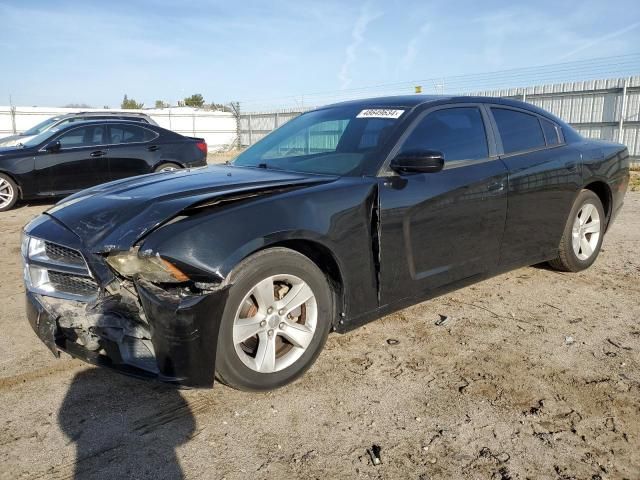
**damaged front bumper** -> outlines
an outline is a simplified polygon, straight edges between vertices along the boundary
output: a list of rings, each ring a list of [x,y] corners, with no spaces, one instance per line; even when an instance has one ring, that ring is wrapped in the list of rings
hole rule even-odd
[[[156,378],[163,381],[196,387],[208,387],[213,386],[218,333],[228,294],[229,285],[207,284],[206,289],[176,287],[162,288],[141,278],[132,281],[117,279],[101,257],[85,251],[78,238],[56,221],[43,215],[26,227],[22,251],[24,263],[27,317],[35,333],[56,356],[62,351],[93,364],[109,367],[134,376]]]
[[[142,307],[141,311],[136,312],[135,306],[118,296],[106,296],[92,303],[86,303],[49,297],[26,291],[26,309],[29,322],[37,335],[56,356],[61,351],[93,364],[112,368],[133,376],[157,378],[162,381],[197,387],[212,387],[214,379],[217,336],[228,290],[224,288],[205,294],[182,297],[170,294],[148,282],[136,282],[136,288]]]

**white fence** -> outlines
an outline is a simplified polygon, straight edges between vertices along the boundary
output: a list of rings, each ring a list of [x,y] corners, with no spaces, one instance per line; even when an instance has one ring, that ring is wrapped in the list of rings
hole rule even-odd
[[[603,139],[625,144],[634,160],[640,160],[640,75],[623,78],[551,84],[524,88],[486,91],[474,94],[485,96],[492,96],[519,99],[545,109],[566,121],[585,137]]]
[[[210,152],[225,149],[236,142],[237,136],[237,124],[235,116],[231,113],[227,112],[202,110],[188,107],[141,110],[129,110],[125,112],[138,112],[147,114],[162,127],[184,135],[205,138]],[[18,107],[0,106],[0,138],[24,131],[44,120],[55,115],[78,112],[77,108]],[[81,111],[102,112],[123,110],[83,109]]]
[[[553,113],[569,123],[586,137],[597,138],[619,142],[626,145],[635,162],[640,161],[640,75],[634,77],[600,80],[562,83],[520,88],[476,92],[472,95],[505,97],[519,99],[538,106]],[[241,146],[251,145],[282,124],[309,109],[264,112],[244,113],[240,116],[239,131]]]

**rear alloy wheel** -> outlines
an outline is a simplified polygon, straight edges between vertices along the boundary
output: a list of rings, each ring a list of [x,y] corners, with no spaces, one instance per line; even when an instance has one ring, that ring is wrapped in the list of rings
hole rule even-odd
[[[3,174],[0,174],[0,211],[4,211],[9,210],[15,205],[18,199],[18,190],[17,186],[13,180],[9,177]]]
[[[571,211],[559,248],[559,256],[549,263],[554,268],[564,271],[576,272],[587,268],[594,262],[598,255],[601,247],[606,219],[602,203],[597,195],[589,190],[583,190],[578,196]]]
[[[219,335],[216,368],[219,379],[232,387],[244,390],[267,390],[277,388],[293,381],[309,368],[321,351],[333,321],[333,297],[325,275],[310,259],[294,251],[282,248],[272,248],[258,253],[244,261],[232,274],[232,283]]]
[[[169,172],[179,170],[183,168],[177,164],[173,163],[166,162],[157,166],[154,171],[157,173],[158,172]]]

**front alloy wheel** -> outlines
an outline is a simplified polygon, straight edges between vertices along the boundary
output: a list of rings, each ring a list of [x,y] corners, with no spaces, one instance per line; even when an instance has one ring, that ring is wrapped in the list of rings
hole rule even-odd
[[[275,275],[258,282],[244,299],[235,317],[233,328],[233,339],[236,353],[245,365],[253,370],[263,373],[273,373],[284,369],[296,362],[304,353],[310,344],[316,330],[317,318],[317,304],[315,296],[308,284],[294,275]]]
[[[14,206],[18,199],[18,191],[17,186],[13,180],[9,177],[3,174],[0,174],[0,211],[4,211],[9,210]]]
[[[292,382],[300,376],[313,364],[323,347],[335,317],[334,296],[326,275],[307,257],[293,250],[278,247],[264,250],[249,257],[239,264],[229,276],[231,285],[218,337],[216,357],[216,373],[218,380],[240,390],[270,390]]]

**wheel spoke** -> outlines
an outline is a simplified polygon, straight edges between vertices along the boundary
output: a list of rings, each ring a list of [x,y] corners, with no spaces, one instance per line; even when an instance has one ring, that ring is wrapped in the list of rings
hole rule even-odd
[[[253,294],[255,298],[258,305],[258,310],[264,314],[269,307],[274,304],[274,286],[273,279],[274,278],[270,277],[265,279],[260,282],[254,287]]]
[[[583,225],[587,222],[591,215],[594,207],[589,203],[588,203],[583,206],[581,215],[580,217],[580,221],[581,225]]]
[[[590,243],[586,238],[587,237],[582,237],[580,243],[582,254],[586,256],[586,257],[590,257],[592,255],[593,251],[593,250]]]
[[[276,335],[268,336],[266,332],[261,332],[259,335],[259,343],[255,358],[256,370],[265,373],[269,373],[275,371],[276,355]]]
[[[600,231],[600,222],[596,220],[593,220],[584,225],[584,233],[599,233]]]
[[[286,315],[302,305],[314,296],[312,290],[306,283],[302,282],[292,287],[282,300],[278,301],[276,304],[278,310],[284,309]]]
[[[284,337],[297,347],[302,348],[307,348],[311,341],[314,335],[314,332],[306,326],[297,323],[287,322],[285,329],[280,331],[280,335]]]
[[[258,334],[263,328],[260,324],[263,318],[261,315],[248,318],[240,318],[235,321],[233,328],[233,338],[235,344],[241,343],[250,338]]]

